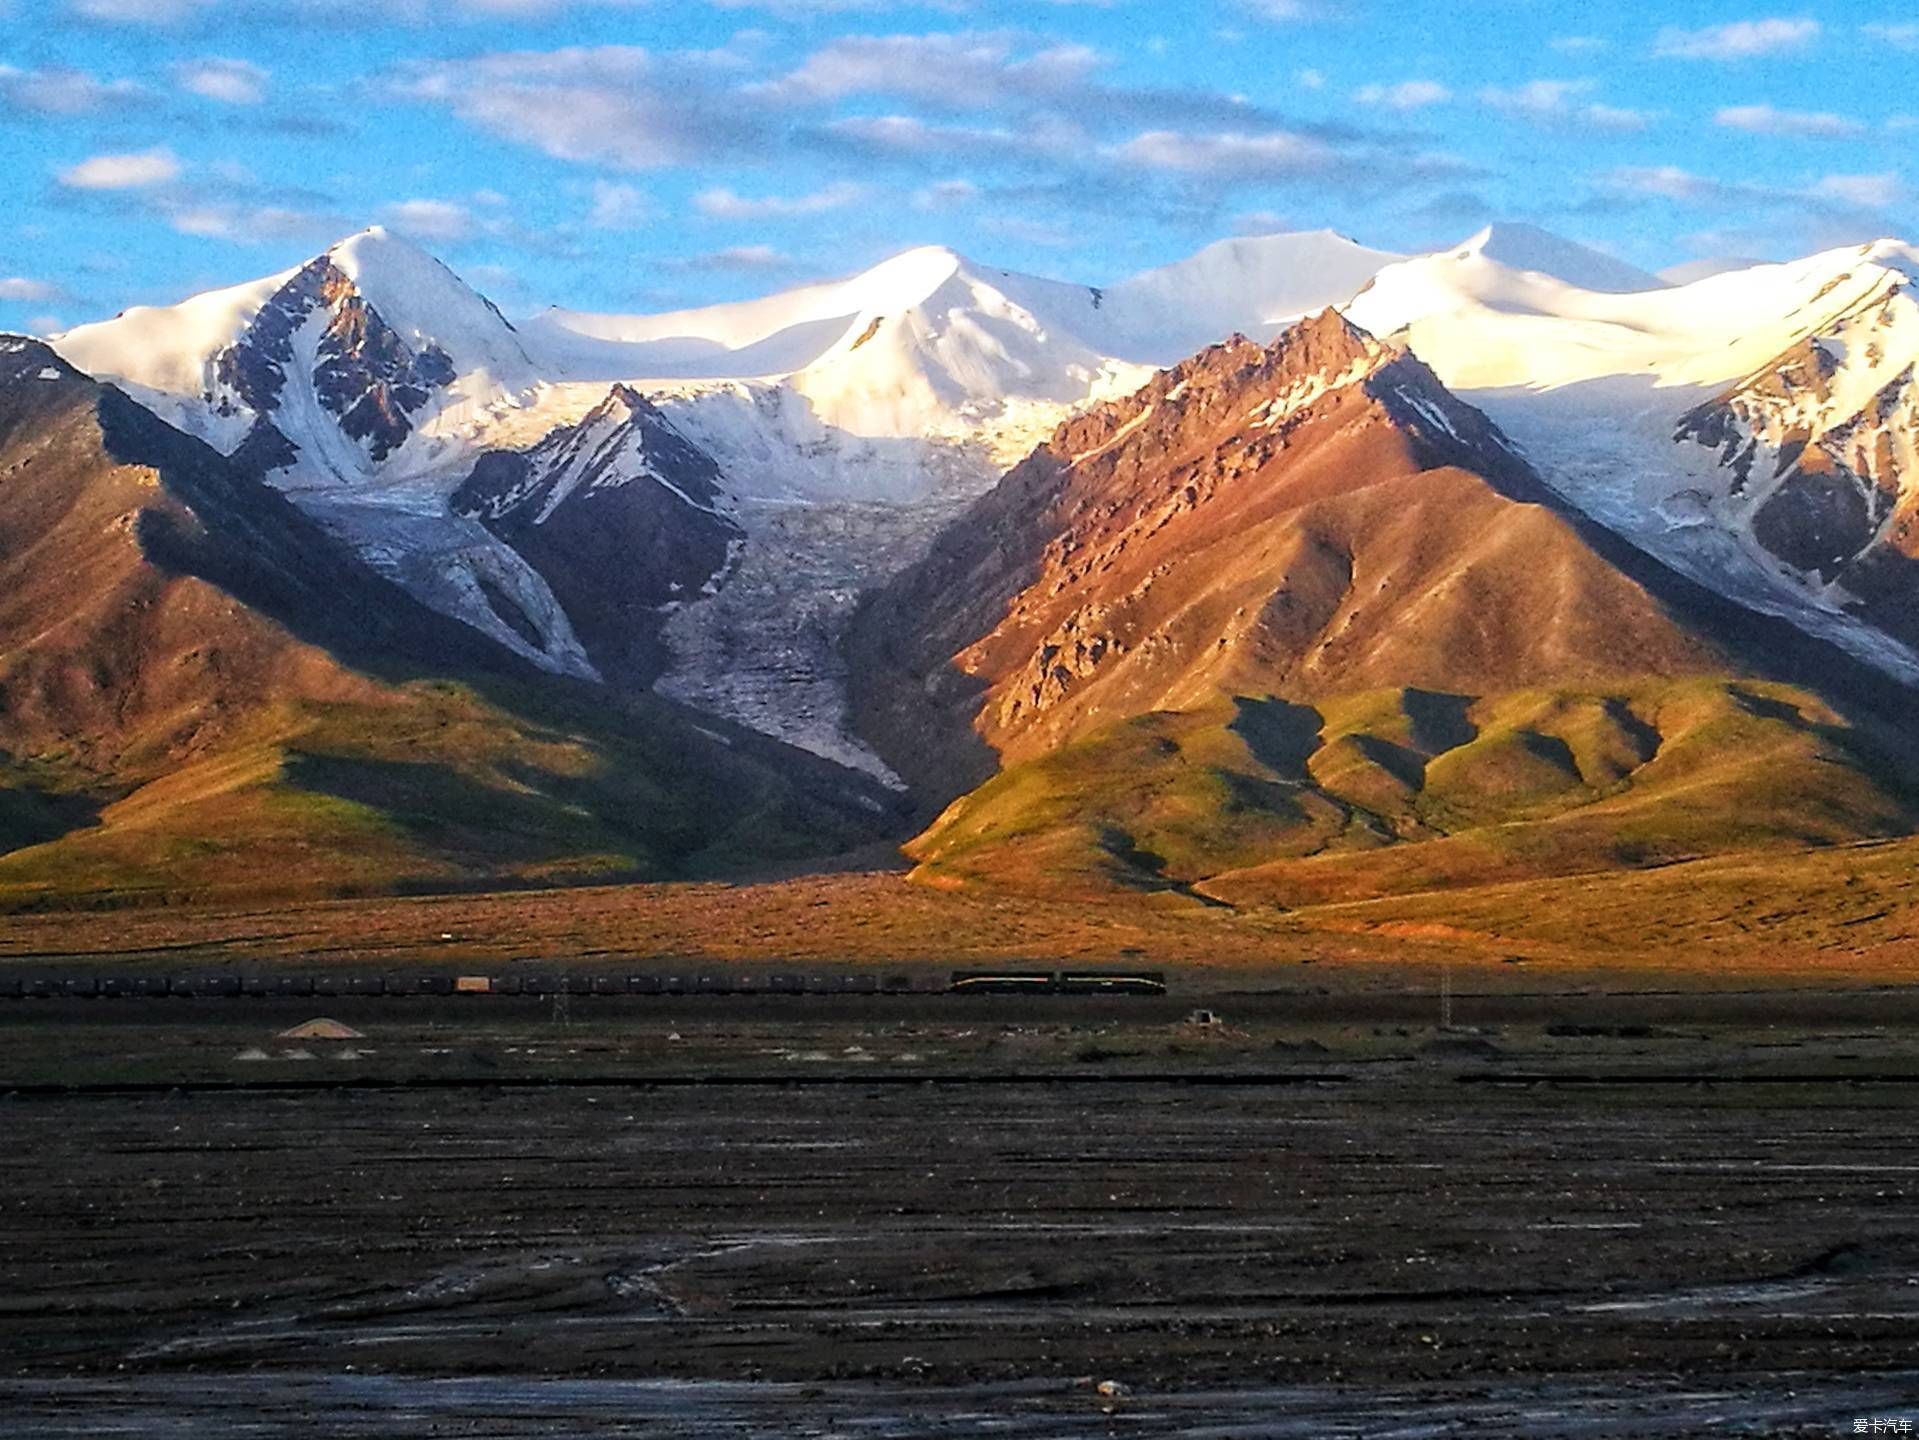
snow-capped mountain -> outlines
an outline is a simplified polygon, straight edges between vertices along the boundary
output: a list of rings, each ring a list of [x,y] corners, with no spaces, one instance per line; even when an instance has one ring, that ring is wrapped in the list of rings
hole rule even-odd
[[[294,270],[166,308],[141,307],[53,338],[61,352],[92,375],[114,379],[164,417],[231,454],[246,443],[298,483],[334,485],[372,478],[377,469],[411,474],[441,461],[450,438],[479,427],[488,408],[527,391],[538,379],[535,366],[506,318],[436,259],[377,226],[341,242]]]
[[[576,424],[560,427],[529,449],[488,451],[449,499],[454,515],[476,519],[521,555],[546,581],[601,675],[643,687],[658,677],[670,659],[658,635],[665,616],[680,605],[716,594],[744,536],[735,522],[718,509],[723,498],[722,477],[712,459],[682,436],[656,406],[625,385],[615,385],[604,400]],[[494,605],[525,632],[531,624],[499,596]]]
[[[1345,310],[1354,323],[1410,346],[1447,383],[1493,414],[1562,493],[1596,519],[1714,590],[1833,640],[1900,676],[1919,677],[1919,657],[1885,635],[1914,633],[1896,614],[1913,594],[1907,566],[1918,476],[1911,447],[1914,361],[1919,357],[1919,305],[1914,305],[1914,251],[1894,241],[1717,274],[1687,285],[1630,293],[1600,292],[1501,264],[1484,254],[1444,253],[1388,267]]]
[[[884,768],[847,729],[839,635],[856,596],[919,557],[934,534],[1072,415],[1135,392],[1159,370],[1236,332],[1263,344],[1301,315],[1338,305],[1355,325],[1412,353],[1499,422],[1558,491],[1607,527],[1717,592],[1834,640],[1901,676],[1919,671],[1904,644],[1914,520],[1912,251],[1888,244],[1671,283],[1530,226],[1500,224],[1427,256],[1398,257],[1326,231],[1224,240],[1181,262],[1095,287],[987,267],[939,246],[911,250],[853,276],[740,303],[650,316],[549,311],[515,325],[432,256],[381,230],[364,231],[291,270],[164,308],[140,309],[54,337],[59,353],[260,474],[417,597],[552,671],[655,689],[878,773]]]

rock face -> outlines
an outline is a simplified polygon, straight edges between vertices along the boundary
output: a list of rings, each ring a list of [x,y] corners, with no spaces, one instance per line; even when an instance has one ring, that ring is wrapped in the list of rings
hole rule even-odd
[[[258,705],[369,694],[372,684],[335,657],[387,674],[428,663],[474,674],[519,675],[520,664],[469,628],[435,614],[374,574],[284,497],[201,443],[172,429],[118,391],[94,384],[34,342],[0,338],[0,595],[0,751],[70,748],[102,775],[122,772],[130,752],[154,762],[210,745],[253,722]]]
[[[1919,473],[1919,306],[1913,277],[1888,264],[1855,304],[1745,379],[1682,417],[1674,439],[1716,451],[1724,503],[1746,517],[1753,538],[1773,558],[1817,586],[1835,587],[1873,621],[1910,644],[1919,637]]]
[[[723,583],[743,532],[721,509],[722,479],[713,459],[679,432],[654,404],[620,384],[579,423],[558,428],[525,451],[491,451],[481,456],[449,501],[453,513],[476,519],[518,552],[547,582],[596,668],[605,679],[641,686],[651,684],[671,660],[658,634],[668,614],[685,603],[710,596]]]
[[[860,732],[939,817],[909,848],[926,877],[1074,893],[1116,883],[1278,899],[1660,860],[1728,842],[1897,832],[1908,813],[1883,783],[1882,729],[1860,742],[1818,695],[1787,683],[1856,684],[1883,702],[1892,687],[1841,654],[1695,587],[1559,503],[1487,418],[1449,393],[1414,355],[1380,343],[1330,312],[1295,325],[1267,348],[1236,338],[1162,374],[1136,396],[1073,419],[863,607],[848,644]],[[1340,868],[1299,864],[1337,853]]]
[[[382,461],[412,434],[412,419],[434,394],[456,380],[454,365],[445,350],[430,342],[416,352],[406,344],[327,253],[308,262],[268,300],[237,340],[215,354],[211,365],[213,384],[204,398],[218,415],[233,415],[243,407],[256,417],[255,433],[280,409],[290,370],[296,363],[295,339],[317,313],[324,316],[314,354],[311,383],[316,401],[348,437],[363,443],[372,461]]]
[[[1475,690],[1713,663],[1713,648],[1665,620],[1661,602],[1600,557],[1563,516],[1495,427],[1444,389],[1417,359],[1382,345],[1329,311],[1286,331],[1268,348],[1237,337],[1163,373],[1137,395],[1071,420],[867,607],[853,637],[857,712],[883,755],[945,797],[982,780],[995,761],[1041,753],[1116,715],[1185,705],[1224,691],[1322,693],[1392,684]]]
[[[816,854],[868,842],[893,820],[885,791],[847,771],[663,701],[554,676],[390,582],[273,486],[27,339],[0,336],[0,906],[99,897],[384,893],[398,889],[654,876]]]

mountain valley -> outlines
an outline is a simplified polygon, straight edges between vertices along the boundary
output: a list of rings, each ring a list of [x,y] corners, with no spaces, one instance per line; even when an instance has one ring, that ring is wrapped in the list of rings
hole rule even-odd
[[[1210,905],[1287,907],[1902,835],[1919,828],[1919,763],[1905,718],[1919,671],[1913,603],[1918,462],[1916,254],[1893,241],[1673,284],[1528,226],[1494,226],[1448,250],[1405,258],[1322,232],[1242,238],[1110,286],[1066,285],[916,249],[856,276],[754,301],[648,317],[549,311],[517,324],[410,242],[376,228],[278,276],[49,337],[58,358],[23,339],[1,394],[19,469],[69,423],[34,388],[86,385],[182,461],[157,469],[162,497],[203,472],[281,551],[193,513],[193,559],[156,538],[186,522],[135,518],[118,558],[62,563],[62,606],[83,592],[103,617],[47,660],[49,601],[0,614],[0,654],[36,700],[8,706],[4,822],[18,897],[141,890],[217,827],[303,847],[286,883],[305,894],[749,868],[907,838],[917,877],[937,884],[1089,895],[1130,888]],[[155,661],[185,641],[126,626],[127,585],[209,584],[246,627],[148,723]],[[24,597],[56,590],[36,564],[79,543],[23,510],[0,539]],[[84,497],[136,460],[103,440],[59,472]],[[382,799],[400,744],[434,775],[398,806]],[[270,824],[249,791],[332,797]],[[278,575],[264,600],[226,572],[237,550]],[[165,845],[125,840],[151,789]],[[360,823],[406,839],[342,863]],[[486,853],[494,808],[534,840]],[[457,836],[418,819],[444,806],[472,817]],[[92,667],[92,702],[45,678]]]

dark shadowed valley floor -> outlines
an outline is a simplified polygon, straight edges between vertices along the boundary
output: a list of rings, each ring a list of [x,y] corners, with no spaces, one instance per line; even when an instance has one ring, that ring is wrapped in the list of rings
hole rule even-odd
[[[1837,1434],[1870,1417],[1919,1418],[1919,1227],[1916,1222],[1919,1002],[1883,991],[1687,997],[1459,996],[1454,1031],[1434,1028],[1431,995],[1212,995],[1223,1025],[1193,1025],[1168,1001],[575,999],[564,1019],[529,1001],[16,1002],[1,1008],[0,1430],[30,1436],[1295,1436]],[[331,1044],[275,1038],[322,1003],[365,1035]]]

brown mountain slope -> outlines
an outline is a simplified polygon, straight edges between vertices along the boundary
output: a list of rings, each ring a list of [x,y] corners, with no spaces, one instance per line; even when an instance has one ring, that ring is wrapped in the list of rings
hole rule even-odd
[[[887,760],[938,800],[968,791],[912,848],[927,875],[1073,886],[1121,883],[1196,888],[1228,872],[1260,871],[1235,893],[1289,901],[1333,887],[1414,888],[1509,865],[1532,871],[1647,862],[1732,844],[1898,832],[1908,824],[1899,735],[1854,703],[1878,687],[1839,658],[1698,592],[1558,506],[1488,421],[1450,395],[1415,358],[1382,347],[1329,312],[1290,330],[1267,349],[1236,339],[1163,374],[1136,396],[1069,423],[864,609],[852,637],[858,719]],[[1830,678],[1844,708],[1780,681]],[[1294,862],[1335,853],[1346,858],[1295,878]]]
[[[34,342],[0,338],[0,853],[0,903],[41,903],[82,895],[202,894],[225,889],[320,893],[628,874],[667,875],[697,865],[828,850],[869,837],[884,802],[847,773],[646,699],[623,701],[535,674],[477,632],[425,609],[346,553],[268,486],[111,389],[94,384]]]

